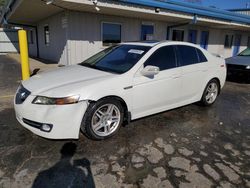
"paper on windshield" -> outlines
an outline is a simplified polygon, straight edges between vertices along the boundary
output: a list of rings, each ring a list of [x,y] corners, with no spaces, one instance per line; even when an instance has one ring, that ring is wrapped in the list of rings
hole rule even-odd
[[[127,52],[130,53],[139,54],[140,55],[144,53],[144,51],[143,50],[131,49]]]

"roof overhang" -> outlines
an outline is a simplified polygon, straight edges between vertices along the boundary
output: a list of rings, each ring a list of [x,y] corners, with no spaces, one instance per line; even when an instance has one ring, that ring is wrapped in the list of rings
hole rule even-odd
[[[149,6],[145,6],[137,4],[129,4],[122,0],[122,1],[99,0],[97,5],[100,9],[100,11],[96,11],[95,6],[92,1],[88,0],[54,0],[53,3],[47,5],[45,0],[37,0],[33,1],[27,0],[12,0],[10,4],[11,6],[6,13],[5,17],[9,23],[12,23],[28,25],[34,25],[38,22],[60,12],[69,10],[78,11],[90,12],[98,14],[114,15],[118,16],[122,16],[136,18],[140,18],[146,20],[157,20],[166,22],[171,23],[175,25],[183,23],[193,23],[194,18],[195,14],[180,12],[175,11],[167,9],[160,9],[160,12],[157,13],[154,9],[158,7]],[[196,20],[195,24],[208,27],[210,26],[214,28],[223,28],[228,29],[243,30],[250,31],[250,24],[238,23],[226,20],[222,20],[214,18],[196,15]]]

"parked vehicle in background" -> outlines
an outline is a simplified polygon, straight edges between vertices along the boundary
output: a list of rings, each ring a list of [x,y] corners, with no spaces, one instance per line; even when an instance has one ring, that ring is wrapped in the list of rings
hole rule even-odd
[[[235,57],[227,58],[226,61],[228,73],[229,76],[234,76],[232,75],[239,76],[243,76],[247,79],[250,80],[250,48],[247,48],[236,56]]]
[[[48,138],[55,139],[78,138],[80,129],[91,139],[99,140],[111,137],[117,132],[124,121],[128,121],[200,101],[206,106],[212,105],[216,101],[217,97],[225,82],[226,74],[225,60],[212,55],[205,50],[193,44],[182,42],[136,42],[132,43],[126,43],[110,47],[100,52],[79,64],[58,69],[53,71],[41,73],[30,78],[29,80],[23,81],[17,91],[14,105],[17,119],[22,125],[36,134]]]

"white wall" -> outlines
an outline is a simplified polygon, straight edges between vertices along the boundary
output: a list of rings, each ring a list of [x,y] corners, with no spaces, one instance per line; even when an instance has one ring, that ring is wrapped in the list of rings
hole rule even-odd
[[[102,44],[102,34],[101,30],[103,22],[107,22],[120,23],[122,28],[121,37],[122,42],[127,41],[136,41],[140,40],[141,34],[141,23],[149,23],[154,24],[154,40],[166,40],[167,30],[167,25],[174,25],[163,21],[146,20],[137,18],[131,18],[98,14],[93,13],[69,11],[60,13],[40,22],[38,26],[39,36],[39,47],[40,57],[57,62],[61,64],[75,64],[83,61],[92,55],[105,48]],[[201,31],[209,31],[209,41],[208,50],[212,53],[219,54],[225,57],[232,57],[233,47],[230,49],[224,49],[225,34],[241,34],[242,36],[241,46],[240,51],[247,47],[247,39],[250,33],[230,30],[214,29],[208,26],[187,25],[174,29],[182,29],[185,31],[184,40],[188,41],[188,29],[197,29],[197,44],[200,45]],[[50,32],[50,43],[47,47],[44,42],[44,26],[49,24]],[[170,32],[170,40],[172,36]]]
[[[16,30],[13,30],[0,28],[0,53],[13,52],[18,52],[19,50],[19,48],[18,35]]]
[[[204,31],[208,31],[209,33],[208,49],[207,49],[210,53],[222,55],[224,58],[231,57],[233,54],[233,46],[230,48],[226,48],[224,47],[225,37],[228,34],[236,35],[241,35],[241,46],[239,51],[240,51],[244,50],[247,46],[248,37],[250,36],[250,32],[234,31],[235,30],[225,29],[216,29],[209,27],[200,26],[192,25],[187,25],[189,26],[184,26],[176,28],[173,29],[177,29],[184,30],[184,41],[187,41],[188,39],[188,33],[189,29],[197,30],[197,42],[198,46],[200,44],[201,32]],[[170,35],[170,39],[172,39],[172,32]]]
[[[102,45],[102,33],[101,35],[102,22],[107,22],[120,23],[122,28],[121,37],[121,41],[136,41],[140,40],[141,34],[141,26],[142,22],[154,23],[155,28],[154,29],[154,40],[166,40],[167,24],[163,22],[130,18],[104,15],[91,13],[77,12],[70,12],[69,19],[70,26],[69,29],[69,47],[70,51],[69,56],[70,64],[80,63],[81,62],[104,48]]]
[[[18,30],[12,29],[6,29],[0,28],[0,52],[4,53],[11,52],[9,53],[14,52],[19,53],[19,43],[18,34]],[[37,56],[36,36],[36,34],[35,29],[31,28],[25,28],[25,29],[27,32],[28,45],[29,55],[32,56]],[[33,33],[33,44],[32,41],[30,33],[31,29]]]

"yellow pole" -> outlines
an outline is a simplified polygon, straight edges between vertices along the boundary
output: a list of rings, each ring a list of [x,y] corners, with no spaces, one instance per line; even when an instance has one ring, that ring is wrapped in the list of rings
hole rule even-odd
[[[21,63],[22,73],[22,80],[26,80],[29,79],[30,75],[29,61],[28,52],[28,51],[27,34],[25,30],[19,30],[18,33],[19,40],[20,54]]]

